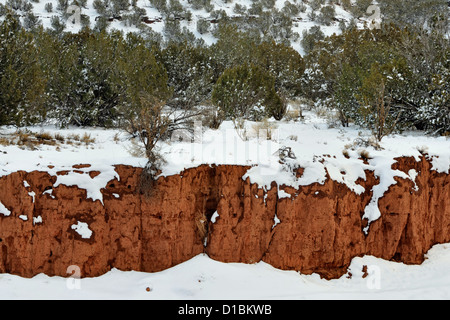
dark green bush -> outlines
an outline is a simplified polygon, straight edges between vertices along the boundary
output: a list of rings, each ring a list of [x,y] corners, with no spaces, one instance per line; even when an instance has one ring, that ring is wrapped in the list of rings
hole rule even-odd
[[[275,90],[275,80],[270,74],[260,67],[253,65],[241,65],[225,70],[214,86],[212,93],[212,102],[222,110],[226,118],[231,119],[236,119],[240,118],[244,119],[257,121],[268,116],[279,116],[284,107],[284,103]]]

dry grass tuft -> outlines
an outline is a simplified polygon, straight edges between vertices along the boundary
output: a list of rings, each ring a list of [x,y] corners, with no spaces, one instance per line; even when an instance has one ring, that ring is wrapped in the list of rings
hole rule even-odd
[[[86,145],[87,146],[93,143],[95,143],[95,138],[92,138],[91,135],[86,132],[82,137],[80,141]]]
[[[6,137],[0,137],[0,145],[7,146],[12,145],[10,144],[14,144],[13,143],[10,138]]]
[[[62,135],[58,133],[57,132],[54,136],[54,139],[60,142],[60,143],[64,143],[65,141],[65,137]]]
[[[37,133],[34,135],[37,140],[40,141],[52,141],[53,139],[52,135],[50,133],[44,132],[40,132],[42,133]]]
[[[365,161],[369,160],[370,158],[371,160],[370,152],[365,149],[362,149],[358,150],[358,153],[361,158]]]
[[[253,131],[253,135],[257,137],[259,139],[266,140],[264,139],[271,140],[275,137],[274,136],[275,130],[277,129],[277,125],[268,121],[268,119],[264,119],[260,122],[258,122],[252,126]]]
[[[197,232],[200,238],[204,240],[207,235],[208,229],[208,222],[205,213],[201,211],[197,211],[195,214],[195,221],[197,228]]]

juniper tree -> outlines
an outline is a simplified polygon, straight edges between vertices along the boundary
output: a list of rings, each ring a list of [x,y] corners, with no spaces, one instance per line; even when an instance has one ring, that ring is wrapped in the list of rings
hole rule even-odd
[[[0,26],[0,120],[0,124],[7,124],[22,125],[31,123],[39,119],[43,116],[43,96],[45,80],[38,62],[39,50],[34,44],[33,37],[22,28],[17,18],[8,13]]]
[[[323,6],[320,10],[320,15],[319,13],[318,19],[319,23],[329,26],[333,21],[335,17],[336,13],[334,7],[335,6],[328,5],[327,6]]]
[[[248,8],[248,12],[249,14],[258,16],[262,14],[263,10],[263,6],[261,2],[260,1],[256,1],[251,4],[250,8]]]
[[[326,0],[311,0],[310,5],[310,6],[314,13],[314,11],[316,11],[320,10],[320,8],[324,5]]]
[[[45,7],[46,12],[50,13],[53,12],[53,4],[51,2],[47,2],[49,3],[46,3],[44,9]]]
[[[357,95],[361,105],[360,112],[367,127],[371,129],[373,134],[377,141],[381,141],[383,137],[387,136],[397,129],[397,125],[402,111],[394,111],[394,102],[387,86],[388,79],[381,73],[381,66],[374,62],[368,75],[362,79],[361,86]]]
[[[350,10],[353,15],[355,18],[359,18],[367,15],[367,10],[372,3],[374,1],[370,0],[356,0],[353,6],[350,7]]]
[[[23,26],[26,30],[31,31],[35,30],[40,26],[42,26],[42,22],[35,14],[30,11],[26,13],[23,19]]]
[[[165,69],[156,59],[153,53],[145,45],[145,41],[139,36],[132,34],[128,34],[117,66],[122,72],[120,78],[121,82],[125,88],[124,93],[120,99],[120,109],[122,117],[122,127],[130,133],[138,138],[144,148],[148,162],[141,178],[144,185],[144,191],[148,191],[149,183],[151,184],[155,174],[163,160],[156,151],[155,147],[158,141],[171,132],[173,122],[163,111],[165,105],[165,101],[170,97],[172,92],[167,84],[167,74]]]
[[[294,4],[288,1],[285,1],[282,10],[283,13],[290,17],[298,15],[300,13],[300,9],[299,5]]]
[[[274,0],[260,0],[263,6],[267,9],[272,9],[274,6],[276,1]]]
[[[94,0],[93,3],[93,7],[96,11],[98,14],[102,16],[107,14],[107,6],[108,8],[106,1],[100,0]]]
[[[32,10],[33,9],[33,5],[27,0],[7,0],[6,3],[6,7],[8,7],[14,10],[19,11],[27,12]]]
[[[36,38],[36,42],[40,49],[39,63],[47,80],[45,88],[45,104],[48,110],[47,116],[52,119],[56,119],[60,125],[69,124],[70,120],[68,110],[71,98],[78,97],[78,95],[74,95],[76,89],[72,89],[79,75],[76,61],[77,59],[77,49],[74,43],[64,43],[62,35],[58,37],[53,33],[41,31]]]
[[[403,26],[415,26],[422,27],[430,23],[435,16],[443,12],[443,15],[448,21],[449,13],[448,1],[444,0],[380,0],[379,4],[383,18],[387,22],[391,22]]]
[[[57,0],[57,5],[56,10],[61,14],[59,15],[66,16],[67,14],[67,10],[69,6],[69,0]]]
[[[161,60],[168,74],[168,84],[173,90],[173,95],[166,103],[173,108],[188,110],[208,100],[215,80],[214,74],[215,64],[210,55],[211,51],[207,48],[195,46],[186,42],[181,43],[170,43],[161,53]]]
[[[65,29],[66,26],[63,20],[58,16],[52,16],[50,22],[51,20],[51,25],[53,33],[56,35],[61,35]]]
[[[246,6],[242,5],[238,3],[236,3],[233,8],[233,12],[237,14],[243,15],[245,14],[247,10]]]
[[[141,23],[143,18],[146,14],[146,10],[142,8],[135,6],[130,13],[123,15],[122,20],[125,24],[125,25],[138,27]]]
[[[317,42],[325,38],[324,34],[321,30],[320,26],[313,26],[308,30],[304,30],[302,34],[301,44],[306,54],[310,53],[314,48]]]
[[[210,0],[188,0],[188,3],[191,4],[192,8],[192,9],[197,10],[206,9],[210,7],[211,5]]]
[[[150,0],[150,2],[152,5],[154,7],[159,11],[165,15],[168,11],[167,1],[165,0]]]
[[[240,65],[235,67],[225,70],[213,88],[212,95],[212,102],[222,110],[226,118],[236,121],[243,120],[261,120],[265,115],[269,117],[279,112],[283,107],[283,102],[275,90],[275,79],[260,67],[252,65]]]
[[[122,11],[127,11],[130,5],[130,4],[129,0],[111,0],[111,12],[112,16],[119,16]]]
[[[109,25],[109,22],[107,18],[103,16],[98,16],[95,21],[95,25],[93,29],[96,32],[102,32],[106,31]]]
[[[197,20],[197,30],[200,34],[204,34],[208,32],[210,27],[210,22],[208,20],[201,18]]]
[[[261,41],[259,34],[255,35],[251,33],[239,31],[237,26],[229,24],[220,24],[215,34],[218,40],[211,47],[211,55],[217,63],[216,74],[216,80],[223,71],[227,68],[245,63],[250,62],[254,49]]]
[[[423,105],[419,109],[418,115],[425,123],[424,128],[432,134],[450,135],[450,67],[447,63],[447,66],[442,66],[442,70],[437,74],[433,76],[429,85],[430,92],[429,97],[426,98]]]
[[[301,94],[301,79],[305,69],[305,64],[300,54],[291,47],[283,44],[278,44],[273,41],[264,41],[255,48],[255,52],[252,59],[254,63],[262,67],[274,77],[275,81],[275,88],[278,93],[282,93],[288,97],[292,98]]]

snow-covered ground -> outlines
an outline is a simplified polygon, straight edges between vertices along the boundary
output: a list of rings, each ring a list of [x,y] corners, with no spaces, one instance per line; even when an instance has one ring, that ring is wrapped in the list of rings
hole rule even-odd
[[[41,274],[29,279],[7,274],[0,274],[0,299],[65,299],[110,299],[189,300],[275,300],[324,299],[351,300],[400,299],[404,300],[415,299],[450,299],[450,276],[448,269],[450,262],[450,244],[435,245],[427,254],[427,258],[422,265],[406,265],[401,263],[391,262],[369,256],[354,258],[349,268],[349,273],[336,280],[325,280],[316,275],[303,275],[293,271],[278,270],[263,262],[252,264],[224,263],[213,260],[205,255],[199,255],[185,262],[164,271],[153,273],[113,270],[99,277],[78,279],[74,278],[51,277]],[[364,277],[363,266],[367,266],[367,275]]]

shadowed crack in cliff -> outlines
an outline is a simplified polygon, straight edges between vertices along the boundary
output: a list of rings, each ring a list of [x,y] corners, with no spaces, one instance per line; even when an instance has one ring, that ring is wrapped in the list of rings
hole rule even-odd
[[[274,238],[274,235],[276,231],[276,226],[281,222],[278,218],[278,204],[280,200],[278,193],[277,191],[275,194],[276,195],[274,209],[274,224],[272,227],[270,239],[265,250],[262,255],[260,261],[262,261],[266,255],[269,250],[269,249]],[[278,191],[278,186],[276,186],[276,187]]]
[[[203,202],[203,207],[201,211],[197,211],[195,215],[195,219],[198,233],[201,239],[204,247],[206,249],[208,241],[212,227],[213,221],[212,223],[211,219],[213,215],[217,211],[219,200],[219,192],[220,194],[219,185],[217,182],[217,171],[215,166],[211,166],[208,173],[209,175],[207,190],[209,191],[205,195]]]

